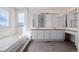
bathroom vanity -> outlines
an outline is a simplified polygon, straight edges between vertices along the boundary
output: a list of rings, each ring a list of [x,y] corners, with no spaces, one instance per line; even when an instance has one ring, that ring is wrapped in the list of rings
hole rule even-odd
[[[66,37],[65,34],[66,33],[72,36],[68,39],[71,41],[76,44],[74,45],[77,46],[77,39],[78,41],[77,36],[77,14],[76,10],[73,12],[71,12],[65,15],[60,15],[62,16],[57,15],[47,14],[42,14],[35,16],[34,16],[33,20],[34,24],[33,22],[33,27],[31,28],[32,40],[36,40],[49,41],[64,41]]]

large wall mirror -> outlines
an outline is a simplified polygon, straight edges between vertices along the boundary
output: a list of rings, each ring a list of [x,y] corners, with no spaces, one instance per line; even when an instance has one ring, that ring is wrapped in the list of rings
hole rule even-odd
[[[78,15],[77,8],[74,9],[76,10],[71,10],[73,11],[68,14],[67,15],[67,27],[73,28],[77,28]]]
[[[10,21],[9,17],[10,19],[9,10],[5,8],[0,8],[0,28],[5,28],[10,26],[9,22],[10,24],[9,20]]]
[[[43,14],[37,14],[39,15],[35,14],[33,16],[33,22],[32,20],[33,24],[33,27],[41,28],[45,27],[45,15]]]

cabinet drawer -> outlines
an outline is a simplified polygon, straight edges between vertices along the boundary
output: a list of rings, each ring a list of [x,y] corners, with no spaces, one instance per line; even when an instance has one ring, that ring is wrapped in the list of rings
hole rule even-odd
[[[38,35],[37,31],[32,31],[31,35],[32,33],[32,39],[37,39],[38,37]]]
[[[63,39],[64,41],[65,37],[65,31],[60,31],[60,30],[56,32],[56,37],[57,35],[56,39]]]
[[[45,31],[45,39],[50,39],[51,37],[51,32],[49,31]]]
[[[38,33],[38,39],[44,39],[44,30],[39,30]]]
[[[56,39],[57,35],[56,37],[56,31],[54,30],[55,31],[51,31],[51,39]]]
[[[45,39],[56,39],[56,31],[48,30],[46,30],[45,33]]]

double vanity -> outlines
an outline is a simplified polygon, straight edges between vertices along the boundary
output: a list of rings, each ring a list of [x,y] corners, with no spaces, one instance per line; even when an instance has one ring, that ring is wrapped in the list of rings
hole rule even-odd
[[[46,41],[64,41],[66,37],[65,35],[66,33],[71,35],[72,36],[68,39],[75,43],[75,46],[77,46],[77,29],[75,28],[33,28],[31,29],[32,33],[31,31],[32,36],[32,40]]]
[[[31,32],[32,40],[36,40],[49,41],[65,41],[66,39],[66,37],[67,39],[75,43],[75,46],[77,46],[77,40],[78,42],[77,37],[77,32],[78,34],[77,30],[78,28],[77,27],[78,13],[77,9],[75,7],[75,9],[66,14],[60,15],[55,15],[50,13],[46,14],[47,13],[42,13],[34,15],[32,16],[34,16],[32,22],[33,24],[32,25]],[[67,38],[67,36],[69,35],[69,37]]]
[[[57,28],[53,29],[51,28],[47,29],[49,28],[45,28],[35,29],[35,28],[31,30],[32,32],[32,39],[34,39],[38,40],[36,39],[40,40],[38,39],[45,40],[51,40],[56,41],[57,39],[57,41],[61,40],[62,41],[63,39],[63,42],[65,38],[65,34],[63,33],[65,33],[65,29],[61,28]]]

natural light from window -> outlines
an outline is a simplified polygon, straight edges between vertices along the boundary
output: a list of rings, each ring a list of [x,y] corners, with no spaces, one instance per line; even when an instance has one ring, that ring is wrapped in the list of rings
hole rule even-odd
[[[9,27],[9,11],[8,10],[4,8],[0,8],[0,28],[3,27]]]

